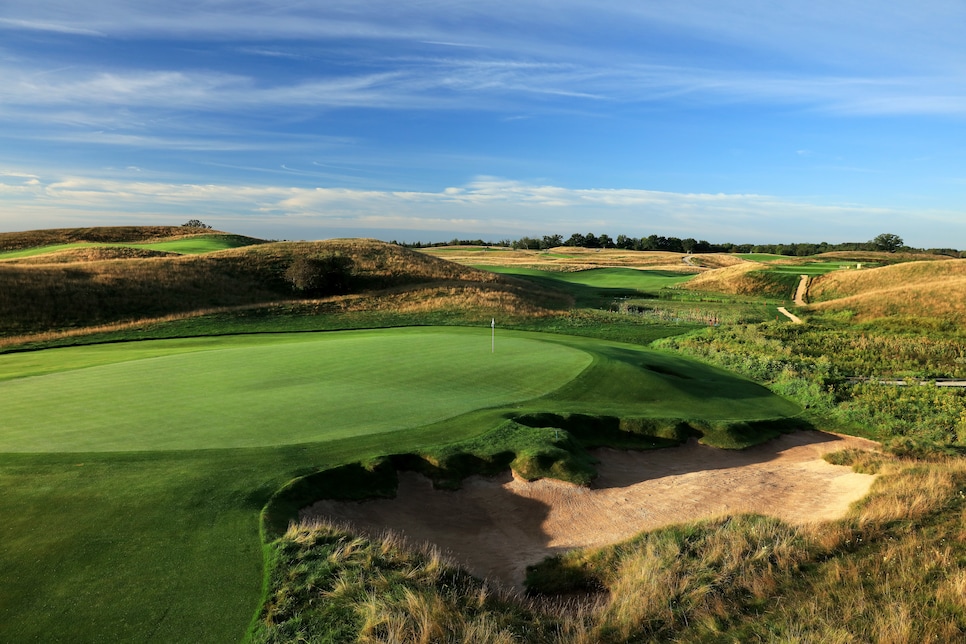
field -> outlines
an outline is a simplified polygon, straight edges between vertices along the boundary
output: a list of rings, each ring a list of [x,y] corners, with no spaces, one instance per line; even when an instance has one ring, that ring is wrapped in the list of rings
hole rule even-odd
[[[22,254],[0,260],[5,303],[0,321],[0,572],[0,642],[442,641],[613,642],[660,640],[951,641],[966,633],[965,467],[966,397],[934,387],[885,387],[849,379],[869,375],[962,376],[962,328],[946,318],[958,306],[959,262],[919,262],[814,276],[803,326],[772,319],[799,279],[755,261],[710,258],[694,268],[673,254],[555,249],[552,253],[437,248],[423,254],[376,242],[256,243],[222,233],[161,228],[42,231],[0,235],[0,248]],[[555,519],[574,538],[566,548],[541,541],[536,559],[519,559],[530,600],[472,576],[457,562],[395,536],[361,535],[341,526],[297,520],[307,505],[392,497],[434,487],[491,491],[474,501],[493,510],[488,526],[508,514],[531,518],[537,535],[560,508],[602,493],[607,515],[651,513],[654,523],[599,541],[579,541],[576,519]],[[342,292],[301,292],[287,279],[298,258],[345,257],[352,280]],[[935,306],[916,319],[893,311],[907,294],[895,284],[937,284]],[[643,455],[651,474],[619,475],[595,448],[655,450]],[[887,446],[829,436],[815,428],[874,438]],[[408,514],[426,514],[433,497],[417,497]],[[110,250],[146,244],[153,256]],[[813,451],[798,463],[787,450],[804,446]],[[441,516],[476,512],[464,502]],[[603,524],[591,519],[586,534],[600,537]],[[845,481],[860,482],[856,497],[845,496]],[[794,498],[791,481],[808,482]]]

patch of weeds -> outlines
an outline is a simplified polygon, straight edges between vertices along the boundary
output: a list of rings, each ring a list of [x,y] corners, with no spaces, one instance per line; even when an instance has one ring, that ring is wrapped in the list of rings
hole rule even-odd
[[[832,465],[851,466],[856,473],[867,474],[878,474],[883,464],[883,460],[881,455],[871,451],[854,448],[849,448],[844,450],[828,453],[823,456],[824,460]]]

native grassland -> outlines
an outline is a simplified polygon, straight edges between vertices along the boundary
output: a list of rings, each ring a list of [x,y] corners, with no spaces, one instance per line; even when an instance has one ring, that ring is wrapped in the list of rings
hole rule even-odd
[[[130,249],[128,242],[166,243],[174,232],[143,230],[127,235],[97,230],[37,234],[16,249],[85,242],[113,245],[48,252],[0,261],[0,298],[12,291],[0,310],[6,345],[0,356],[0,440],[0,539],[0,641],[487,641],[563,642],[700,641],[952,641],[966,633],[966,472],[957,450],[965,442],[963,400],[955,390],[852,382],[849,377],[921,374],[948,378],[963,375],[962,325],[935,318],[869,317],[815,309],[801,326],[773,319],[774,305],[789,298],[797,280],[750,261],[688,280],[684,258],[640,254],[508,252],[501,274],[445,261],[446,251],[419,253],[369,240],[259,244],[184,256],[186,250]],[[513,469],[528,479],[551,476],[585,485],[595,475],[588,447],[656,448],[696,437],[715,446],[740,448],[796,426],[869,434],[887,442],[887,451],[833,455],[834,462],[881,475],[870,496],[841,521],[797,529],[763,517],[731,517],[665,528],[607,548],[565,554],[531,569],[529,599],[495,589],[431,550],[390,538],[370,541],[337,526],[288,525],[300,508],[320,498],[392,496],[398,469],[421,471],[441,486],[458,486],[465,475]],[[286,273],[298,259],[335,257],[349,258],[351,283],[338,294],[295,290]],[[641,314],[649,305],[677,311],[701,306],[721,314],[714,321]],[[461,262],[478,266],[495,253],[472,249]],[[496,353],[490,351],[492,318],[498,319]]]
[[[966,260],[948,260],[948,261],[904,263],[872,270],[837,272],[818,279],[810,286],[809,295],[815,309],[821,311],[851,312],[857,322],[888,317],[925,317],[944,320],[959,325],[966,323]]]

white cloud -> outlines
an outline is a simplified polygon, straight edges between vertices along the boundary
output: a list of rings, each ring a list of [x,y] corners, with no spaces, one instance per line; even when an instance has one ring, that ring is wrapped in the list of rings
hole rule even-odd
[[[24,172],[8,172],[0,176],[0,226],[8,230],[49,227],[48,222],[64,225],[64,218],[71,212],[76,226],[86,226],[106,218],[118,224],[147,216],[181,217],[202,216],[237,226],[236,232],[271,229],[271,237],[284,238],[287,230],[312,228],[336,234],[340,229],[367,230],[378,237],[380,230],[403,230],[490,236],[584,232],[639,235],[653,234],[700,238],[718,242],[864,241],[885,230],[896,232],[914,246],[949,246],[949,239],[966,239],[966,219],[959,213],[946,211],[918,212],[869,207],[859,204],[819,204],[754,194],[690,194],[634,189],[577,189],[548,185],[537,185],[485,176],[461,186],[452,186],[439,191],[396,191],[172,183],[70,176],[50,180]],[[916,237],[932,229],[935,238]]]

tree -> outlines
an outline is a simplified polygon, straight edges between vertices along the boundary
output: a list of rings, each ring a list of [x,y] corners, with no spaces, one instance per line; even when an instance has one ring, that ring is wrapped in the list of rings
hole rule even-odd
[[[557,247],[563,245],[563,239],[562,235],[556,234],[552,235],[547,235],[543,236],[543,240],[542,247],[546,249]]]
[[[901,237],[891,233],[882,233],[869,242],[877,250],[890,252],[894,252],[904,246],[904,242]]]
[[[211,229],[213,227],[206,224],[200,220],[196,219],[192,219],[182,225],[182,227],[195,228],[207,229]]]
[[[570,247],[584,247],[585,239],[584,235],[577,233],[573,233],[567,241],[563,244]]]

